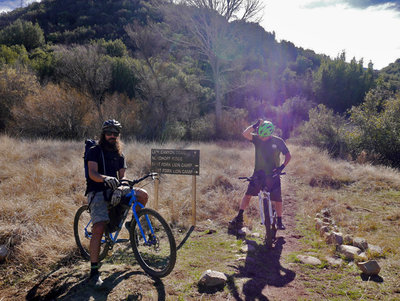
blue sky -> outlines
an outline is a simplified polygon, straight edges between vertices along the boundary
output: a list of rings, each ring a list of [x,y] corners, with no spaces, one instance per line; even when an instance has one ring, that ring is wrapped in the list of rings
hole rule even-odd
[[[297,46],[313,50],[317,53],[322,53],[334,58],[344,50],[348,61],[354,57],[358,60],[363,59],[365,67],[372,60],[375,69],[380,69],[400,58],[400,39],[397,35],[400,31],[400,1],[354,0],[261,0],[265,2],[265,7],[261,24],[267,31],[274,31],[278,40],[287,40],[292,42]],[[10,10],[30,3],[35,0],[0,0],[0,11]]]

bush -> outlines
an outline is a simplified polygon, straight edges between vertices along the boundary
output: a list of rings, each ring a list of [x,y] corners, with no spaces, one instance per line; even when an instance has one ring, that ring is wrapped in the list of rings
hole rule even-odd
[[[93,121],[98,119],[93,102],[77,91],[71,88],[65,88],[53,84],[49,84],[37,92],[26,97],[22,106],[20,107],[15,106],[12,111],[15,122],[12,128],[13,131],[24,136],[35,137],[44,137],[59,138],[76,139],[91,136],[94,132],[93,128],[96,124]]]
[[[215,114],[210,114],[203,116],[196,119],[192,122],[189,128],[190,129],[190,133],[192,140],[197,141],[204,141],[210,139],[210,138],[215,136]]]
[[[221,133],[219,137],[225,140],[242,140],[243,138],[242,133],[248,125],[247,118],[247,112],[245,109],[231,108],[230,109],[223,111],[222,114],[220,126]]]
[[[396,167],[400,167],[400,158],[398,154],[400,147],[400,95],[394,96],[387,93],[379,89],[375,89],[370,91],[367,95],[363,104],[357,107],[352,108],[351,113],[351,120],[356,127],[353,131],[349,133],[349,138],[353,155],[357,156],[362,153],[368,158],[373,158],[380,163],[388,164]]]
[[[297,96],[287,99],[281,107],[281,109],[278,114],[279,118],[277,124],[282,129],[283,133],[283,138],[285,139],[289,138],[291,132],[304,121],[308,120],[309,110],[316,105],[315,103],[302,97]]]
[[[323,149],[326,149],[331,155],[343,157],[347,154],[348,148],[348,142],[346,139],[346,122],[344,118],[338,114],[334,114],[333,110],[321,104],[309,111],[309,121],[304,123],[303,125],[298,128],[296,140],[305,145],[313,145]]]
[[[186,133],[186,129],[185,125],[181,122],[177,121],[167,121],[165,127],[161,136],[161,141],[178,141],[182,139],[185,135]]]
[[[11,110],[15,107],[20,106],[24,99],[28,94],[33,93],[38,90],[38,83],[35,76],[31,72],[26,69],[22,67],[13,68],[7,67],[0,69],[0,131],[6,130],[8,126],[12,121],[12,117]]]
[[[226,140],[242,140],[242,133],[248,125],[247,118],[247,111],[244,109],[231,108],[222,112],[220,127],[220,131],[219,135],[216,135],[215,128],[215,123],[216,121],[215,114],[213,113],[206,115],[197,119],[191,124],[190,129],[192,140],[198,141],[202,141],[209,140],[215,137]]]
[[[27,65],[29,61],[28,54],[24,46],[22,45],[16,45],[8,47],[9,46],[4,45],[0,45],[0,66],[5,65],[17,65],[18,63],[23,65]]]
[[[28,51],[41,46],[44,44],[44,35],[43,31],[38,24],[34,24],[28,21],[22,21],[18,19],[13,23],[0,31],[0,44],[4,44],[9,46],[16,45],[24,45]]]
[[[141,110],[140,106],[136,100],[130,98],[124,94],[115,93],[112,95],[107,95],[101,107],[103,114],[105,120],[110,119],[115,119],[121,122],[122,126],[123,126],[122,133],[124,137],[135,136],[139,133],[141,125],[141,121],[139,117]]]

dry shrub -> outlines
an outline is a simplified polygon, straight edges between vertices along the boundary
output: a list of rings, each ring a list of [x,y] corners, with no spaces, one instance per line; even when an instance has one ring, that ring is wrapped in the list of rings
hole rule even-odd
[[[110,119],[115,119],[121,122],[123,129],[123,134],[127,136],[135,136],[138,132],[140,128],[140,105],[135,99],[131,99],[124,94],[115,93],[112,95],[108,95],[105,100],[101,106],[101,109],[105,120]]]
[[[26,97],[22,106],[13,108],[13,114],[15,121],[13,128],[15,133],[22,133],[23,136],[37,137],[72,138],[83,138],[93,131],[92,127],[93,121],[96,117],[96,111],[92,101],[76,90],[52,84],[49,84],[37,92]]]
[[[31,93],[35,93],[39,87],[37,80],[33,73],[22,67],[14,68],[5,67],[0,70],[0,129],[4,129],[4,127],[8,126],[12,120],[12,116],[11,112],[14,106],[20,107],[25,97]]]
[[[309,184],[312,187],[319,187],[326,188],[339,189],[343,187],[345,185],[352,183],[352,181],[335,179],[331,177],[324,175],[320,177],[312,177]]]
[[[215,114],[209,114],[196,119],[192,122],[189,129],[191,137],[194,141],[201,141],[206,140],[215,135]]]
[[[242,140],[242,133],[244,129],[248,126],[247,117],[247,113],[244,109],[230,108],[230,109],[223,111],[220,122],[220,132],[218,133],[215,132],[216,124],[216,118],[214,113],[209,114],[199,118],[195,120],[191,123],[190,130],[191,135],[192,139],[196,141],[209,140],[211,137],[216,136],[220,139],[229,140]]]

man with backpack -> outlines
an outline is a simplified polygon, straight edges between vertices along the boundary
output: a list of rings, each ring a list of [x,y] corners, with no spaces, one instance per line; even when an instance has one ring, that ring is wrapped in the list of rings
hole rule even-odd
[[[256,123],[250,126],[243,132],[243,136],[254,144],[255,148],[255,166],[253,176],[260,178],[265,182],[255,181],[250,182],[241,203],[238,215],[233,220],[229,222],[229,230],[235,231],[240,230],[243,226],[243,215],[244,211],[248,206],[252,196],[257,196],[264,183],[270,193],[271,198],[276,210],[278,219],[277,224],[278,229],[282,230],[286,229],[282,222],[282,206],[281,187],[280,176],[273,177],[274,174],[279,174],[289,162],[291,158],[290,153],[284,141],[279,137],[272,135],[275,127],[272,122],[259,119]],[[280,156],[281,152],[285,157],[283,164],[280,163]]]
[[[93,227],[92,228],[92,236],[89,247],[91,267],[89,282],[97,287],[101,286],[103,282],[100,277],[99,268],[99,254],[102,237],[106,226],[109,221],[108,209],[112,198],[112,193],[120,184],[119,180],[123,179],[127,168],[120,141],[120,132],[122,128],[121,124],[115,120],[108,120],[103,123],[99,142],[91,147],[85,154],[85,169],[87,169],[87,187],[86,192],[88,196],[88,200]],[[137,200],[144,205],[147,203],[148,197],[147,192],[142,189],[136,189]],[[112,206],[117,205],[114,197]]]

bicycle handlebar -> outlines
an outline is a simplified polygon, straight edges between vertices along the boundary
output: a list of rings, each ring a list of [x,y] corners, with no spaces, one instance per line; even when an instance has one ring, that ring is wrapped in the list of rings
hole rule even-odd
[[[132,187],[142,181],[149,177],[152,177],[153,180],[157,178],[158,177],[158,173],[150,173],[138,179],[134,180],[123,179],[121,180],[120,181],[121,184],[125,182],[128,183],[129,186]]]

